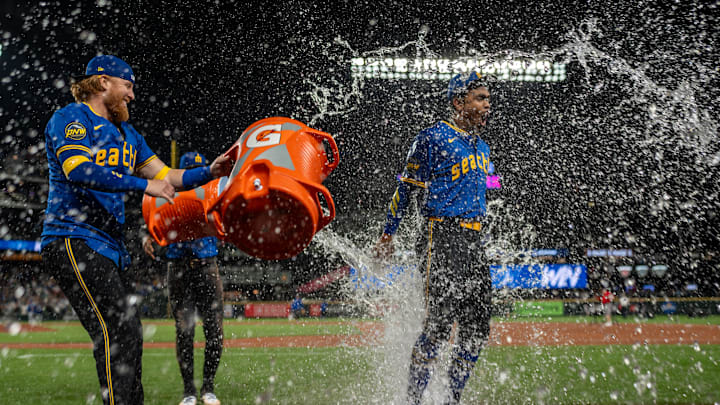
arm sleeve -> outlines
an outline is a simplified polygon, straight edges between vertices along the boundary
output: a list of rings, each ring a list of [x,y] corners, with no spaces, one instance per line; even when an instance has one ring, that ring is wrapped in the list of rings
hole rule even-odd
[[[428,139],[426,135],[421,132],[415,139],[408,154],[404,171],[398,178],[398,185],[394,193],[387,211],[384,233],[393,235],[397,230],[412,196],[417,190],[426,188],[426,182],[429,181],[430,167],[430,152]]]
[[[70,172],[66,172],[66,177],[72,182],[80,184],[92,189],[100,191],[117,192],[123,192],[136,190],[143,191],[147,188],[148,180],[128,175],[124,175],[114,171],[109,168],[97,165],[88,160],[82,160],[83,156],[76,155],[65,160],[66,163],[71,160],[80,161]]]
[[[182,185],[184,189],[188,190],[202,185],[213,179],[213,177],[209,166],[204,166],[186,170],[182,173]]]

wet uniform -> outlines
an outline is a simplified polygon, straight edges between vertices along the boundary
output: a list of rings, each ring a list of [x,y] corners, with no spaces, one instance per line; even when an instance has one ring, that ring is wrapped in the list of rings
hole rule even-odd
[[[486,213],[486,180],[489,163],[489,148],[486,142],[444,120],[417,134],[407,158],[406,166],[389,207],[384,232],[390,235],[395,234],[413,192],[424,188],[424,197],[420,212],[424,220],[424,231],[416,247],[424,282],[426,313],[422,332],[413,347],[408,394],[411,403],[418,403],[429,380],[431,363],[437,358],[440,346],[449,339],[453,324],[457,321],[457,333],[449,371],[451,395],[450,402],[457,402],[481,350],[488,338],[491,306],[491,285],[488,267],[484,260],[483,243],[483,224]]]
[[[176,353],[183,380],[185,397],[196,396],[196,389],[193,378],[194,372],[194,353],[193,349],[195,325],[195,309],[197,308],[203,322],[203,327],[206,340],[201,394],[214,392],[214,378],[219,365],[223,347],[223,329],[222,284],[219,274],[216,258],[217,254],[217,237],[206,237],[200,239],[168,245],[166,256],[169,260],[167,275],[170,301],[176,326]]]
[[[94,112],[88,104],[73,103],[54,113],[45,130],[46,149],[49,168],[49,194],[42,235],[42,255],[48,271],[57,281],[93,341],[93,350],[104,403],[113,404],[139,404],[143,402],[143,389],[141,380],[142,332],[139,314],[131,296],[134,292],[130,275],[126,268],[131,262],[124,243],[125,212],[124,207],[125,191],[142,188],[146,181],[128,176],[157,158],[143,138],[130,124],[123,122],[118,126]],[[95,182],[112,183],[102,176],[112,177],[118,187],[101,191],[94,186]]]

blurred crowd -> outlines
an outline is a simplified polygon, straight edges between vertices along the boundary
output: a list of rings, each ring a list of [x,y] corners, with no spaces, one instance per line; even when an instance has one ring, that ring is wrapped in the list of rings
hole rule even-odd
[[[77,318],[69,302],[53,279],[43,274],[37,277],[27,280],[19,280],[15,278],[4,279],[0,291],[0,316],[3,320],[7,319],[16,320],[27,320],[31,322],[39,322],[43,320],[71,320]]]
[[[31,271],[19,272],[14,274],[10,272],[2,272],[0,279],[0,322],[6,320],[26,320],[32,322],[39,322],[45,320],[74,320],[78,319],[67,299],[53,278],[41,272]],[[167,300],[164,278],[159,276],[143,282],[135,282],[136,297],[140,303],[139,307],[143,317],[165,317]]]

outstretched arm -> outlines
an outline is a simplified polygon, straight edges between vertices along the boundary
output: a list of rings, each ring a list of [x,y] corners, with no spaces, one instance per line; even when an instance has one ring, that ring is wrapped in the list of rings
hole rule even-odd
[[[215,178],[221,177],[229,174],[232,168],[233,163],[231,159],[223,154],[217,157],[210,166],[203,166],[187,170],[183,169],[171,169],[163,162],[159,159],[154,159],[137,171],[142,177],[150,179],[163,179],[169,182],[175,189],[182,190],[191,189],[202,185]]]
[[[121,174],[113,170],[109,167],[101,166],[93,163],[89,156],[82,154],[78,154],[67,157],[61,155],[63,170],[67,179],[73,182],[95,190],[112,192],[141,191],[152,196],[165,198],[172,202],[174,195],[174,188],[166,181],[153,179],[149,180],[131,175]]]
[[[401,177],[398,186],[395,191],[387,211],[385,224],[383,233],[375,248],[376,255],[383,258],[389,257],[394,251],[394,247],[392,242],[393,236],[396,232],[403,217],[404,213],[417,190],[426,188],[425,184],[405,177]]]
[[[421,132],[416,136],[407,156],[405,167],[402,176],[399,177],[399,182],[388,208],[383,234],[375,247],[375,252],[377,256],[385,258],[389,257],[393,252],[393,247],[392,238],[398,228],[407,207],[412,196],[417,190],[427,188],[426,182],[429,180],[431,152],[429,145],[429,140],[425,133]]]

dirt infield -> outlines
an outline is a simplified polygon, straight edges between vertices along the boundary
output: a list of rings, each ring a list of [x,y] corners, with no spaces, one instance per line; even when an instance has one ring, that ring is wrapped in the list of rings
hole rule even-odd
[[[10,329],[14,327],[16,328],[19,327],[18,331],[13,331],[13,333],[34,332],[50,332],[54,331],[53,329],[37,325],[25,323],[9,323],[6,325],[0,325],[0,333],[11,333]]]
[[[720,344],[720,325],[670,324],[638,324],[624,323],[607,326],[601,323],[506,322],[497,322],[492,325],[490,340],[490,346],[548,346],[660,344]],[[380,322],[357,321],[349,323],[361,332],[353,335],[328,335],[261,337],[233,339],[225,339],[224,348],[255,348],[302,347],[306,348],[348,346],[369,346],[382,344],[384,325]],[[65,349],[92,348],[89,343],[63,343],[53,344],[31,343],[9,343],[0,344],[0,348],[23,349],[44,348]],[[172,348],[176,345],[171,342],[149,342],[144,344],[144,348]],[[39,331],[48,328],[27,329],[23,326],[23,331]],[[195,347],[203,347],[204,343],[196,343]]]
[[[490,345],[515,346],[557,346],[580,345],[617,345],[648,344],[720,344],[720,325],[670,324],[641,324],[623,323],[606,326],[601,323],[550,323],[528,322],[506,322],[493,324],[490,340]]]

